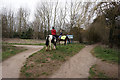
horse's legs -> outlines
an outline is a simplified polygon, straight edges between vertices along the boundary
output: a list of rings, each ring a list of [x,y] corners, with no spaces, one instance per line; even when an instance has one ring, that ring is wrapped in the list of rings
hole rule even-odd
[[[48,46],[46,46],[46,52],[48,50]]]
[[[56,49],[56,43],[58,42],[54,41],[53,42],[53,49]]]
[[[67,39],[65,40],[66,42],[67,45]]]
[[[60,42],[59,40],[59,44],[60,46]]]
[[[70,45],[70,39],[68,37],[67,39]]]
[[[53,49],[56,49],[56,45],[53,45]]]
[[[46,52],[48,50],[49,42],[49,35],[46,40]]]
[[[66,45],[66,38],[64,41],[64,45]]]
[[[49,37],[49,46],[50,48],[49,49],[51,50],[51,39]]]
[[[67,37],[64,42],[64,45],[68,44],[67,43]]]
[[[58,42],[60,46],[60,38],[58,41]]]

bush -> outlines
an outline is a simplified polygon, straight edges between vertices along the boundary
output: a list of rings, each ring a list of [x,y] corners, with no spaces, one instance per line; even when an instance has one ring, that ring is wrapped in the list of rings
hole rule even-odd
[[[33,31],[30,27],[26,32],[22,32],[20,36],[20,38],[25,39],[31,39],[33,36]]]
[[[84,29],[81,28],[75,27],[70,30],[70,35],[71,33],[74,37],[74,40],[76,41],[80,41],[78,42],[82,43],[82,36],[81,31]]]
[[[19,33],[18,32],[14,32],[13,34],[13,38],[19,38]]]
[[[98,42],[101,40],[100,37],[97,32],[96,32],[94,27],[90,27],[89,29],[85,31],[85,37],[87,41],[91,43]]]

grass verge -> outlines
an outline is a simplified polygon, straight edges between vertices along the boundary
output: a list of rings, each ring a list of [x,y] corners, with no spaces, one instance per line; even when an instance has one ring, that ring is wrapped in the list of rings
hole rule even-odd
[[[106,61],[111,62],[118,63],[118,55],[120,52],[120,51],[116,50],[117,49],[108,48],[100,46],[96,46],[92,51],[92,54],[98,58],[102,59],[102,61]]]
[[[18,47],[7,44],[3,44],[2,47],[2,61],[3,61],[8,58],[12,56],[13,56],[18,53],[26,50],[27,49],[21,48],[19,47],[18,49]]]
[[[95,64],[94,66],[93,64],[89,71],[90,76],[88,78],[92,80],[93,78],[108,78],[108,76],[107,76],[102,72],[97,71],[96,68],[97,65]],[[107,80],[108,79],[106,79],[106,80]]]
[[[21,72],[20,77],[23,78],[41,78],[45,77],[43,78],[47,77],[59,68],[61,64],[62,64],[72,56],[79,52],[83,47],[84,49],[84,45],[78,44],[70,44],[66,45],[61,45],[57,46],[57,49],[55,50],[49,51],[45,51],[45,48],[44,48],[38,52],[30,56],[29,57],[22,68],[21,67]]]

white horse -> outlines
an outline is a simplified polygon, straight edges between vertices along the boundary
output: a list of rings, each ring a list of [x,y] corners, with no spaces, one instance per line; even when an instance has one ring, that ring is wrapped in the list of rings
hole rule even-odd
[[[46,38],[46,50],[48,50],[48,46],[50,51],[51,49],[51,43],[53,43],[53,49],[56,49],[56,40],[55,36],[51,35],[48,35]]]

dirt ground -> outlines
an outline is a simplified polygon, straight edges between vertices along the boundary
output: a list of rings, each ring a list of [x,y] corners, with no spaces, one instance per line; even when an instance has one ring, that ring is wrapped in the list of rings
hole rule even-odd
[[[57,70],[54,74],[49,77],[51,78],[88,78],[89,74],[89,68],[96,62],[96,58],[92,56],[93,55],[89,52],[96,46],[94,45],[89,45],[84,48],[77,54],[71,58],[61,66],[59,70]]]
[[[83,49],[76,55],[74,56],[69,60],[62,65],[59,70],[57,70],[54,74],[49,77],[52,78],[88,78],[89,74],[89,70],[92,65],[97,64],[96,69],[101,72],[105,73],[109,78],[118,78],[118,64],[109,63],[101,60],[102,59],[99,59],[93,56],[90,52],[96,45],[91,45],[87,46]]]
[[[109,76],[114,77],[118,77],[118,65],[116,64],[112,64],[105,62],[104,62],[99,59],[98,59],[91,54],[90,51],[97,45],[89,45],[84,48],[77,54],[64,63],[57,71],[50,76],[48,77],[51,78],[88,78],[89,74],[89,70],[92,65],[97,64],[97,69],[104,72]],[[2,77],[5,78],[18,78],[19,76],[20,70],[23,65],[23,64],[28,56],[38,51],[44,47],[42,46],[25,45],[15,45],[19,47],[24,47],[28,49],[29,50],[20,53],[2,62]],[[12,43],[42,43],[46,41],[38,40],[31,40],[15,39],[5,39],[2,41]],[[1,66],[1,62],[0,64]],[[11,73],[12,71],[12,75]]]
[[[15,55],[16,56],[14,56],[10,58],[9,58],[1,63],[0,62],[0,66],[2,63],[2,78],[19,78],[20,70],[23,65],[23,64],[26,60],[26,58],[30,56],[32,54],[38,51],[43,48],[43,46],[39,46],[27,45],[14,45],[18,47],[23,47],[27,49],[29,49],[25,51]]]
[[[97,59],[96,62],[96,66],[97,64],[96,69],[97,70],[100,72],[106,73],[104,74],[111,78],[118,78],[118,64],[109,63],[101,60],[99,59]]]

